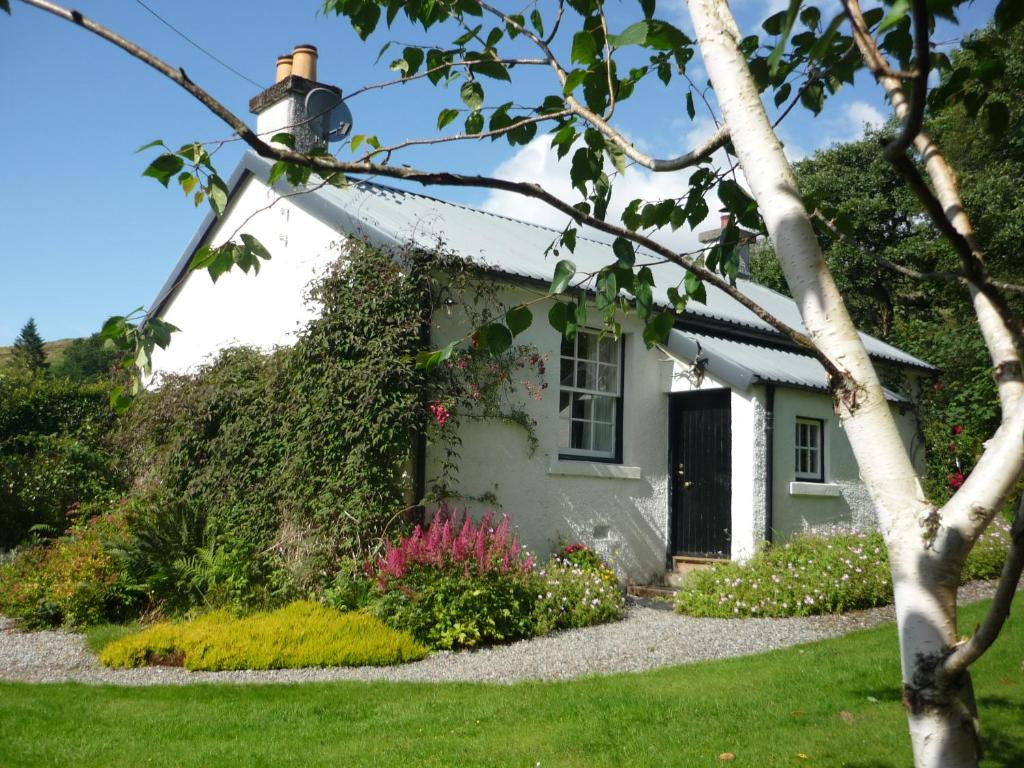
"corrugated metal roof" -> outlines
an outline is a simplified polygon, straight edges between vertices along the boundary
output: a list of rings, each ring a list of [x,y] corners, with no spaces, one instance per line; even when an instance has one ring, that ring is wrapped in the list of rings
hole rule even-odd
[[[326,186],[304,195],[291,195],[290,201],[346,234],[365,237],[378,246],[413,245],[429,249],[443,247],[482,266],[505,274],[549,282],[558,257],[546,252],[559,235],[557,230],[378,184],[363,182],[342,189]],[[707,304],[689,303],[685,313],[760,331],[777,332],[747,309],[719,289],[707,285]],[[791,299],[749,280],[739,280],[736,287],[766,310],[795,329],[804,330],[797,307]],[[575,263],[579,273],[595,272],[615,260],[607,243],[579,235],[574,253],[561,253]],[[933,366],[877,339],[862,333],[868,352],[877,358],[930,370]],[[678,284],[681,275],[676,265],[662,264],[652,267],[656,284],[653,297],[660,306],[668,307],[667,288]],[[247,170],[261,179],[268,178],[271,163],[251,153],[244,156],[232,179],[237,184]],[[280,193],[294,192],[283,179],[276,184]],[[168,298],[162,290],[157,304]],[[183,257],[181,264],[188,264],[190,252]]]
[[[700,360],[706,371],[717,379],[735,388],[745,391],[752,383],[773,383],[828,391],[826,372],[819,362],[809,355],[703,334],[673,329],[664,347],[669,354],[689,364]],[[887,389],[883,389],[887,399],[894,402],[907,402],[906,397]]]

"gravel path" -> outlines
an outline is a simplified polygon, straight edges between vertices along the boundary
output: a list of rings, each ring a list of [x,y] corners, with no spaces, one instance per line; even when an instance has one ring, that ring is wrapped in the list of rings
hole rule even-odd
[[[833,637],[893,620],[892,606],[834,616],[779,619],[700,619],[676,614],[666,605],[631,599],[626,620],[476,651],[438,652],[419,662],[393,667],[338,668],[227,672],[190,672],[179,668],[155,667],[127,670],[106,669],[85,649],[83,636],[61,631],[22,632],[13,628],[13,623],[0,616],[0,681],[47,682],[73,681],[96,684],[137,685],[206,683],[291,683],[342,680],[444,682],[458,681],[506,683],[528,680],[557,680],[597,674],[643,671],[659,667],[751,654]],[[991,596],[993,585],[975,582],[960,589],[962,604]]]

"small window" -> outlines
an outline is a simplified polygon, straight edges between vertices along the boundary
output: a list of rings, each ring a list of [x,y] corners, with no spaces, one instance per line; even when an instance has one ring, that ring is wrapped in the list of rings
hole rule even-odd
[[[562,339],[560,366],[559,417],[559,451],[562,458],[586,458],[618,462],[621,458],[621,418],[622,342],[609,335],[601,336],[598,332],[579,330],[573,339]]]
[[[824,482],[824,420],[797,417],[796,422],[795,447],[795,478],[799,480],[820,482]]]

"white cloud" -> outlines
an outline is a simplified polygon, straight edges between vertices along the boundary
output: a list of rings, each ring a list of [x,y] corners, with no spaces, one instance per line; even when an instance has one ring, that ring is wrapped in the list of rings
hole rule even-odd
[[[569,176],[571,153],[560,163],[548,137],[538,137],[497,166],[490,175],[510,180],[534,182],[563,199],[574,202],[580,199],[579,191],[572,188]],[[613,195],[609,210],[609,220],[616,220],[629,202],[636,198],[655,201],[671,197],[680,197],[688,191],[690,171],[655,173],[634,166],[627,169],[625,175],[614,180]],[[565,226],[569,218],[540,201],[508,192],[492,191],[480,207],[491,212],[559,229]],[[708,200],[709,215],[692,231],[685,226],[674,232],[667,228],[654,235],[655,239],[680,251],[689,251],[698,248],[697,232],[717,225],[717,210],[721,204],[713,194]],[[691,147],[708,137],[714,129],[710,121],[698,121],[686,125],[691,129],[680,138],[686,147]]]
[[[885,121],[885,117],[879,110],[867,103],[862,101],[855,101],[846,106],[846,114],[848,119],[856,128],[855,138],[858,138],[864,134],[865,126],[869,129],[876,129],[882,126]]]

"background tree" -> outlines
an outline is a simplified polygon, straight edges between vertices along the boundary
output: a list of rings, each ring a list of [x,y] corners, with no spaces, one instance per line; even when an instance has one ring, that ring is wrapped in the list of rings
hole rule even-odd
[[[615,261],[596,274],[578,275],[570,258],[557,261],[550,292],[558,301],[548,317],[554,327],[571,337],[592,295],[611,332],[618,333],[618,312],[636,311],[643,321],[648,345],[664,338],[675,318],[654,305],[648,258],[662,259],[682,270],[669,295],[676,311],[704,298],[707,283],[731,296],[822,363],[835,403],[878,515],[892,570],[908,723],[917,766],[974,766],[979,758],[976,709],[968,668],[990,646],[1005,621],[1024,563],[1024,519],[1019,512],[1012,546],[992,607],[971,639],[960,641],[955,619],[959,573],[974,542],[1007,500],[1024,466],[1024,338],[1019,317],[986,267],[985,254],[946,157],[923,123],[931,69],[952,73],[941,90],[942,99],[969,98],[993,135],[1006,133],[1010,110],[983,83],[1003,76],[985,51],[959,77],[948,58],[931,51],[930,34],[937,16],[950,17],[962,0],[911,0],[864,12],[856,0],[840,0],[840,14],[795,0],[761,25],[767,37],[741,35],[726,0],[687,0],[696,40],[657,16],[657,0],[639,0],[640,19],[617,32],[611,28],[601,0],[566,0],[521,12],[520,4],[503,9],[485,0],[327,0],[324,10],[346,17],[364,39],[402,14],[410,23],[453,37],[405,46],[391,67],[401,75],[379,87],[416,80],[458,86],[459,107],[444,106],[437,119],[439,132],[465,114],[459,134],[387,145],[376,137],[352,136],[353,162],[295,150],[292,136],[277,136],[272,146],[183,72],[92,21],[44,0],[24,0],[100,36],[162,73],[222,118],[252,150],[275,161],[271,176],[304,185],[316,171],[325,183],[345,184],[348,174],[504,190],[540,200],[571,219],[558,244],[571,253],[579,226],[589,226],[615,238]],[[831,95],[862,68],[871,73],[892,105],[900,127],[881,150],[958,258],[950,279],[965,287],[991,362],[1000,402],[1000,422],[966,482],[941,508],[929,501],[899,435],[879,380],[821,251],[815,227],[832,232],[828,222],[812,219],[774,128],[798,102],[817,114]],[[514,145],[529,142],[541,126],[550,130],[560,158],[572,154],[568,172],[579,200],[556,197],[539,185],[394,164],[395,154],[414,144],[502,138]],[[762,229],[770,237],[807,332],[767,313],[734,287],[738,263],[736,228],[728,227],[718,243],[698,255],[681,254],[649,236],[650,231],[702,222],[712,189],[741,225]],[[722,125],[697,147],[670,158],[652,158],[615,127],[624,104],[644,79],[680,89],[664,109],[677,105],[693,120],[698,101],[716,99]],[[173,178],[188,191],[200,187],[218,216],[225,210],[227,191],[202,143],[191,143],[175,151],[155,141],[160,154],[145,172],[167,186]],[[609,217],[612,187],[630,162],[660,173],[693,168],[687,193],[677,198],[630,201],[621,217]],[[153,346],[166,344],[173,329],[140,311],[134,318],[113,318],[104,333],[123,340],[143,370]],[[192,265],[217,275],[234,266],[254,268],[267,251],[247,236],[198,251]],[[495,350],[508,349],[514,335],[503,323],[492,323],[476,338]],[[1024,6],[1016,0],[999,0],[995,21],[1008,31],[1024,18]],[[695,86],[685,69],[699,50],[713,94]],[[425,366],[435,365],[453,355],[453,345],[421,358]],[[761,95],[767,90],[781,113],[769,121]],[[549,86],[521,72],[536,67],[550,75]],[[497,94],[506,101],[486,101],[494,80]],[[717,149],[727,150],[724,161],[711,159]],[[749,193],[733,176],[742,171]]]
[[[46,359],[43,339],[38,332],[34,318],[30,318],[22,328],[13,345],[12,360],[16,366],[35,375],[44,371],[50,366]]]
[[[64,351],[60,359],[51,366],[53,376],[66,378],[80,382],[92,381],[109,377],[118,358],[117,353],[106,344],[98,333],[85,338],[74,339]]]

